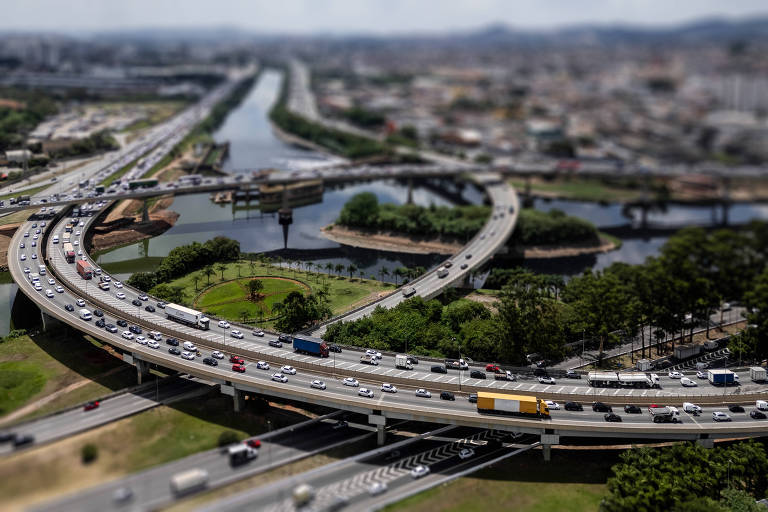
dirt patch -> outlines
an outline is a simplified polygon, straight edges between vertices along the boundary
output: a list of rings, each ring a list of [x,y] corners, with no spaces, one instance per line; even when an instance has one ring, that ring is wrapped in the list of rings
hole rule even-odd
[[[353,247],[374,249],[384,251],[397,252],[413,254],[453,254],[462,248],[462,244],[455,242],[448,242],[437,239],[427,239],[416,237],[410,237],[393,233],[379,233],[354,230],[335,224],[332,229],[321,229],[321,235],[328,239],[341,244]]]
[[[605,253],[617,249],[617,244],[611,240],[600,236],[598,245],[590,244],[574,244],[566,246],[537,246],[533,247],[527,246],[516,248],[516,252],[522,252],[524,259],[542,259],[571,257],[592,254]]]
[[[8,266],[7,254],[9,247],[10,241],[16,231],[21,224],[17,223],[15,224],[11,224],[0,226],[0,271],[6,271]]]
[[[490,310],[495,313],[497,312],[497,307],[496,307],[500,300],[497,296],[487,295],[475,292],[473,292],[468,295],[465,298],[482,304]]]
[[[136,242],[162,234],[173,226],[179,217],[178,213],[171,210],[161,210],[149,214],[150,222],[143,222],[133,217],[121,217],[114,219],[112,225],[107,225],[106,220],[95,227],[91,241],[92,247],[99,252],[123,245]]]

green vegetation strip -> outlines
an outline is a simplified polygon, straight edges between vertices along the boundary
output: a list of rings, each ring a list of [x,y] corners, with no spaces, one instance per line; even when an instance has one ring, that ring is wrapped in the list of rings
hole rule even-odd
[[[30,188],[12,193],[8,193],[0,196],[0,200],[6,200],[13,197],[23,196],[21,195],[29,196],[34,195],[54,185],[53,183],[45,183],[47,184],[31,188]]]

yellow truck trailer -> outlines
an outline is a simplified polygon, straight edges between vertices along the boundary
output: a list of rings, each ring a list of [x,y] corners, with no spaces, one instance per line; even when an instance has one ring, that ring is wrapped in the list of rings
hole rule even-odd
[[[477,408],[479,413],[486,413],[529,417],[538,418],[550,418],[550,412],[544,400],[531,396],[504,394],[505,393],[482,392],[477,392]]]

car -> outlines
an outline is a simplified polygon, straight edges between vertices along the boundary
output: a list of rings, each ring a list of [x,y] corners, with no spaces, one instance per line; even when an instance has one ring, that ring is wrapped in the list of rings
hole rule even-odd
[[[582,378],[581,374],[580,374],[575,371],[571,369],[570,369],[566,371],[565,377],[569,379],[580,379]]]
[[[708,377],[706,372],[700,370],[696,372],[696,377],[700,379],[707,379]]]
[[[422,388],[420,388],[415,391],[415,396],[425,398],[431,398],[431,394],[429,391]]]
[[[166,338],[166,344],[169,345],[174,346],[178,346],[179,344],[178,340],[174,338],[170,337]]]
[[[124,300],[126,297],[125,293],[121,292],[117,292],[115,295],[116,298],[122,300]]]
[[[468,396],[468,402],[471,403],[477,403],[478,399],[477,393],[470,393]]]
[[[112,283],[114,287],[120,289],[118,288],[123,288],[123,284],[119,281],[113,281]]]
[[[436,373],[447,374],[447,370],[445,366],[441,365],[435,365],[431,367],[431,372]]]
[[[372,390],[363,387],[358,390],[358,395],[361,396],[369,398],[374,398],[374,393]]]
[[[147,338],[141,335],[137,335],[135,341],[138,343],[142,345],[146,345],[147,343]]]
[[[127,321],[122,319],[118,319],[117,321],[116,319],[116,324],[121,327],[127,327],[128,325]]]
[[[385,493],[388,489],[387,483],[382,482],[375,482],[368,487],[368,492],[370,496],[376,496]]]
[[[430,473],[429,467],[423,465],[419,465],[411,470],[410,474],[412,478],[417,479],[424,477]]]
[[[159,344],[157,341],[153,340],[149,340],[148,342],[147,340],[147,346],[150,348],[154,349],[158,349],[159,348]]]
[[[183,359],[190,360],[190,361],[195,359],[195,354],[191,352],[187,351],[182,351],[181,356]]]
[[[207,357],[203,358],[203,363],[210,366],[218,366],[218,361],[215,359],[211,357]]]
[[[56,285],[54,289],[57,293],[63,293],[64,291],[63,287],[59,286],[61,285]]]
[[[75,308],[74,307],[72,304],[66,304],[64,307],[65,310],[71,312],[73,312]]]
[[[246,369],[245,365],[235,364],[233,365],[232,366],[232,371],[234,371],[240,373],[245,373]]]
[[[37,243],[36,241],[32,241],[31,246],[32,247],[37,247]]]
[[[39,283],[35,283],[34,286],[33,286],[36,291],[42,291],[42,287]]]
[[[109,332],[111,333],[115,333],[118,331],[117,327],[113,324],[106,324],[104,328]]]
[[[98,318],[100,319],[96,320],[95,325],[97,327],[102,328],[104,327],[106,323],[104,319],[105,318]]]
[[[229,322],[225,321],[226,320],[222,320],[218,322],[218,326],[221,328],[228,329],[230,326]]]
[[[102,311],[98,309],[94,309],[93,311],[93,315],[97,317],[103,317],[104,315],[103,311]]]
[[[458,455],[461,460],[465,460],[470,458],[474,456],[475,455],[475,451],[474,450],[469,448],[465,448],[460,451]]]
[[[397,389],[394,385],[387,383],[383,383],[381,387],[381,391],[383,392],[392,393],[397,393]]]
[[[296,369],[293,367],[288,365],[284,365],[281,369],[281,373],[292,375],[296,375]]]
[[[538,378],[538,382],[541,384],[545,384],[554,385],[556,382],[554,378],[549,376],[541,376],[539,377]]]
[[[25,237],[29,237],[30,235],[30,233],[29,232],[25,232],[23,236]]]
[[[268,345],[276,348],[282,348],[282,346],[283,346],[281,342],[277,340],[270,340],[268,343]]]
[[[486,373],[487,372],[491,372],[496,373],[501,371],[499,366],[494,364],[487,364],[485,368]]]
[[[25,246],[24,242],[21,242],[19,246],[20,249],[24,249],[25,247]]]
[[[713,421],[718,422],[728,422],[732,421],[731,417],[726,413],[721,411],[715,411],[712,413],[712,417]]]
[[[285,383],[289,380],[288,379],[287,377],[281,373],[277,373],[272,376],[271,380],[278,382]]]
[[[264,336],[264,331],[260,329],[259,329],[252,331],[252,333],[253,336],[262,337]]]
[[[366,349],[366,354],[376,358],[378,359],[382,359],[382,353],[375,350],[369,349],[367,351]]]
[[[252,448],[258,449],[261,448],[262,442],[258,439],[250,439],[243,442],[248,446]]]
[[[740,405],[734,404],[728,406],[729,411],[733,413],[744,413],[745,411],[744,407]]]
[[[440,394],[440,399],[444,400],[455,401],[455,397],[454,393],[446,391],[442,391]]]
[[[224,357],[225,357],[223,353],[219,351],[213,351],[210,356],[216,359],[224,359]]]
[[[342,383],[346,386],[357,387],[359,386],[359,382],[355,379],[351,377],[347,377],[343,379]]]
[[[342,353],[342,348],[335,344],[331,344],[329,345],[328,346],[329,352],[340,353]]]
[[[135,334],[142,334],[143,330],[139,327],[134,325],[132,325],[129,327],[129,331],[133,332]]]
[[[310,387],[316,389],[325,390],[327,386],[326,385],[322,380],[314,380],[310,382]]]
[[[566,402],[563,408],[567,411],[583,411],[583,407],[580,403],[576,402]]]
[[[668,373],[668,377],[672,379],[680,379],[684,376],[683,375],[681,372],[677,371],[671,371]]]
[[[292,343],[292,338],[290,335],[286,334],[280,334],[278,337],[278,341],[279,341],[283,343],[288,343],[288,344]]]
[[[604,421],[609,422],[622,422],[622,418],[618,415],[614,413],[611,412],[604,415]]]
[[[133,299],[131,302],[134,306],[139,307],[140,307],[144,304],[139,300],[137,299]]]
[[[479,370],[472,370],[470,373],[470,378],[481,379],[486,379],[486,374],[483,372]]]
[[[640,407],[635,405],[629,404],[628,404],[624,406],[624,409],[625,413],[632,414],[639,414],[642,412]]]
[[[601,412],[608,413],[613,412],[611,406],[602,402],[597,401],[592,403],[592,410],[595,412]]]
[[[100,406],[100,402],[97,400],[95,401],[90,401],[84,404],[83,409],[85,411],[89,411],[97,408]]]
[[[113,501],[118,504],[125,503],[129,501],[133,498],[133,492],[130,488],[126,487],[120,487],[114,491],[113,496]]]
[[[233,338],[239,339],[243,339],[244,336],[242,332],[238,330],[232,330],[230,333]]]
[[[81,230],[80,232],[79,230],[75,232],[75,236],[80,236],[81,234]]]
[[[76,305],[79,307],[83,307],[85,306],[85,302],[83,299],[79,298],[76,301]]]
[[[149,298],[146,294],[142,294],[138,296],[138,299],[142,301],[148,301],[149,299]],[[99,273],[98,270],[100,269],[95,269],[95,270],[97,274]]]
[[[560,407],[558,403],[554,401],[550,400],[545,400],[545,403],[550,410],[560,410]]]
[[[191,342],[187,341],[184,341],[182,345],[185,350],[192,351],[197,351],[197,348],[195,344]]]
[[[79,241],[77,240],[73,240],[72,243],[73,246],[79,246]]]
[[[128,331],[123,331],[121,335],[124,339],[131,340],[134,338],[134,334]]]
[[[51,278],[48,278],[47,280],[48,284],[53,286],[54,284],[55,286],[55,280]]]
[[[45,294],[48,298],[53,298],[54,296],[54,292],[50,289],[46,289]]]
[[[153,313],[156,311],[154,307],[151,305],[146,305],[144,309],[148,312]]]
[[[766,419],[766,414],[763,412],[756,409],[751,411],[750,410],[749,416],[753,419]]]
[[[464,263],[460,265],[460,269],[462,269],[463,270],[468,268],[468,264]]]
[[[692,380],[687,377],[680,378],[680,382],[683,387],[694,387],[698,386],[697,382],[696,382]]]
[[[265,361],[258,361],[256,364],[257,369],[265,370],[269,370],[270,368],[269,364]]]
[[[168,349],[168,352],[173,355],[180,355],[181,353],[181,352],[177,347],[173,346]]]
[[[25,274],[29,274],[30,273],[30,269],[29,267],[25,267],[23,271]]]

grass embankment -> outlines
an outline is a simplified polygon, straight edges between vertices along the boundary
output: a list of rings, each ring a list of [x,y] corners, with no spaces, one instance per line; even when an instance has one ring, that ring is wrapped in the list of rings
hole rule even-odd
[[[538,179],[531,179],[530,188],[533,193],[548,197],[570,199],[581,201],[600,202],[623,202],[641,199],[642,193],[640,188],[623,187],[606,183],[596,179],[583,179],[557,179],[550,181]],[[526,181],[521,179],[512,179],[508,181],[521,193],[525,191],[527,187]]]
[[[244,412],[234,413],[231,398],[214,390],[207,395],[178,402],[170,406],[161,406],[69,438],[45,446],[9,456],[0,461],[0,492],[4,497],[3,510],[27,509],[33,503],[102,483],[106,481],[216,447],[221,432],[234,430],[241,438],[260,434],[309,419],[308,413],[273,407],[260,410],[248,399]],[[81,448],[90,442],[99,448],[98,458],[89,465],[81,462]]]
[[[393,285],[372,280],[354,277],[350,279],[348,275],[336,276],[323,273],[294,270],[254,261],[253,271],[248,261],[225,263],[224,281],[253,276],[260,276],[265,278],[278,277],[297,280],[309,287],[312,293],[318,293],[327,285],[329,304],[334,315],[347,311],[377,297],[379,293],[391,291]],[[208,286],[208,278],[199,270],[167,283],[170,287],[181,286],[185,304],[192,307],[201,290]],[[233,282],[231,288],[225,288],[214,296],[216,301],[226,300],[227,293],[236,293],[239,297],[243,289]],[[239,307],[227,308],[218,313],[233,321],[241,321],[240,312],[244,309]],[[217,270],[216,274],[210,277],[210,285],[222,282],[221,273]],[[255,318],[258,316],[258,305],[251,303],[256,312]],[[196,275],[200,277],[196,288],[194,279]],[[211,303],[212,299],[206,299],[206,303]],[[276,288],[283,285],[275,283]],[[270,324],[261,324],[263,328]],[[229,312],[233,316],[225,316]],[[265,289],[262,293],[268,293]]]
[[[145,257],[130,260],[126,260],[114,262],[104,263],[100,265],[104,270],[111,274],[131,274],[137,272],[150,272],[156,269],[164,258],[162,257]],[[93,253],[92,258],[97,259],[99,253]],[[118,248],[114,247],[105,252]],[[131,241],[128,245],[135,243]]]
[[[293,291],[305,294],[310,291],[309,287],[298,281],[289,280],[285,278],[273,278],[261,276],[255,277],[262,282],[263,288],[259,294],[257,300],[250,300],[247,285],[252,278],[245,278],[226,282],[208,289],[197,297],[194,304],[197,309],[201,309],[213,316],[242,319],[246,318],[250,321],[271,317],[274,304],[281,302]]]
[[[0,343],[0,418],[24,406],[45,398],[39,407],[30,409],[24,417],[37,416],[83,402],[135,384],[135,372],[131,366],[126,364],[106,351],[101,343],[88,337],[77,334],[59,336],[44,333],[33,336],[25,335]],[[53,399],[48,400],[49,396],[59,392]]]
[[[413,512],[427,510],[434,512],[486,512],[489,507],[498,510],[513,510],[517,512],[580,512],[597,511],[601,500],[606,492],[605,482],[610,475],[610,467],[618,461],[617,451],[554,451],[551,463],[544,463],[540,450],[532,450],[475,473],[471,476],[457,479],[445,485],[434,488],[398,502],[383,509],[387,512]]]
[[[125,128],[124,132],[132,132],[148,128],[165,121],[177,113],[191,102],[185,101],[161,101],[159,102],[153,102],[147,105],[148,113],[147,117],[137,121]],[[122,104],[114,104],[118,107]]]
[[[31,188],[24,190],[6,194],[0,195],[0,200],[5,200],[22,195],[27,195],[31,196],[36,194],[43,190],[56,185],[56,183],[49,182],[40,186]]]

